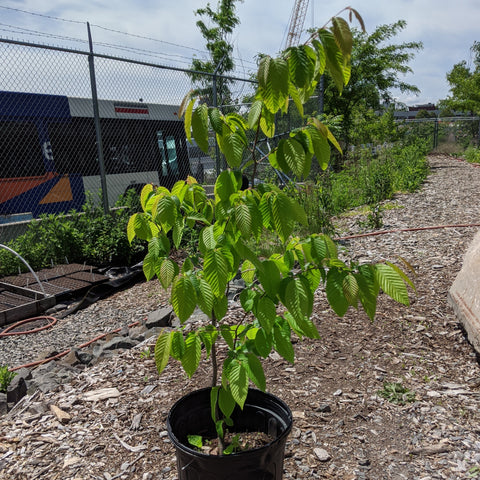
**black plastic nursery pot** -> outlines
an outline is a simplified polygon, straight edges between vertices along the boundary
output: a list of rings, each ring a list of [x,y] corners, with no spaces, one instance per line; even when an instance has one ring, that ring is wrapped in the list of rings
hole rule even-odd
[[[210,387],[192,392],[176,402],[170,411],[167,421],[168,434],[176,449],[178,476],[178,480],[244,480],[248,479],[263,480],[281,480],[283,475],[283,465],[286,440],[292,428],[292,415],[288,406],[281,400],[273,395],[250,388],[243,410],[236,408],[232,416],[234,426],[231,430],[236,433],[248,431],[266,433],[275,439],[264,446],[234,454],[221,456],[204,454],[189,447],[187,435],[200,435],[205,438],[212,438],[216,436],[215,428],[211,417],[210,398]]]

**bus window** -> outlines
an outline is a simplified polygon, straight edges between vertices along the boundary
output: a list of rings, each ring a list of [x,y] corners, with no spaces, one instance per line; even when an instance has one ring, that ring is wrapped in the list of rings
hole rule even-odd
[[[167,177],[168,175],[168,170],[165,152],[165,149],[163,141],[163,132],[161,131],[157,131],[157,139],[158,147],[160,152],[161,158],[162,176]]]
[[[0,178],[37,176],[45,174],[45,169],[42,152],[42,147],[40,144],[39,135],[36,126],[30,122],[0,121]]]
[[[168,136],[166,139],[167,150],[168,160],[170,168],[171,173],[175,175],[178,175],[178,162],[176,149],[175,140],[173,136]]]

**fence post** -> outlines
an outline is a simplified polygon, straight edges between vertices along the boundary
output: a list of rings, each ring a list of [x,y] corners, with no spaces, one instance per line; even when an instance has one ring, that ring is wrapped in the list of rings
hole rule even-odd
[[[101,181],[102,197],[104,213],[107,214],[109,211],[109,205],[106,178],[103,150],[103,146],[100,121],[98,99],[94,63],[93,44],[89,22],[87,22],[87,26],[89,45],[89,67],[91,86],[94,117],[95,128],[97,140],[97,151]]]

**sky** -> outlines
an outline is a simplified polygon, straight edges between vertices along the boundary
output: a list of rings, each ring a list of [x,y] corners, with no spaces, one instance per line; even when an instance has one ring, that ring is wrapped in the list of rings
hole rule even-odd
[[[202,59],[205,55],[204,40],[195,24],[198,19],[193,12],[208,2],[189,0],[10,0],[0,0],[0,37],[63,46],[69,44],[86,51],[86,22],[92,24],[93,41],[138,48],[157,54],[154,61],[188,69],[192,55]],[[414,72],[402,78],[417,87],[422,91],[418,96],[393,91],[393,97],[406,105],[433,103],[448,96],[449,90],[445,75],[455,64],[463,60],[470,61],[470,48],[475,40],[479,40],[480,0],[321,0],[310,0],[306,16],[304,28],[320,27],[347,6],[355,8],[363,18],[367,32],[372,32],[378,25],[391,24],[401,19],[407,21],[407,26],[392,42],[422,42],[424,47],[409,64]],[[246,0],[236,5],[240,23],[231,36],[237,67],[236,76],[246,77],[254,67],[255,56],[259,53],[276,54],[284,45],[295,0]],[[127,56],[131,53],[112,48],[109,54]],[[216,7],[216,0],[210,0],[212,7]],[[308,36],[304,32],[303,41]],[[149,41],[139,37],[149,37]]]

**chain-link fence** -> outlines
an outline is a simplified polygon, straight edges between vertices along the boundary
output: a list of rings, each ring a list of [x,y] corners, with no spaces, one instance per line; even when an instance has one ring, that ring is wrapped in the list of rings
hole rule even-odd
[[[169,186],[192,173],[200,181],[213,180],[219,164],[214,147],[210,156],[186,141],[182,120],[178,118],[178,109],[182,99],[189,90],[198,86],[192,82],[189,70],[94,53],[92,45],[85,51],[0,39],[0,56],[2,67],[0,76],[0,243],[21,233],[21,223],[45,213],[67,212],[73,209],[79,211],[87,200],[103,203],[105,209],[114,206],[122,194],[134,187],[138,192],[145,183]],[[229,90],[229,101],[239,110],[243,101],[252,97],[254,84],[251,80],[207,75],[201,85],[211,85],[211,92]],[[17,228],[12,232],[13,223]]]
[[[405,135],[409,135],[425,139],[432,150],[447,154],[459,153],[469,146],[479,144],[480,122],[480,117],[470,116],[472,117],[441,117],[427,118],[403,120],[398,122],[398,127]]]

